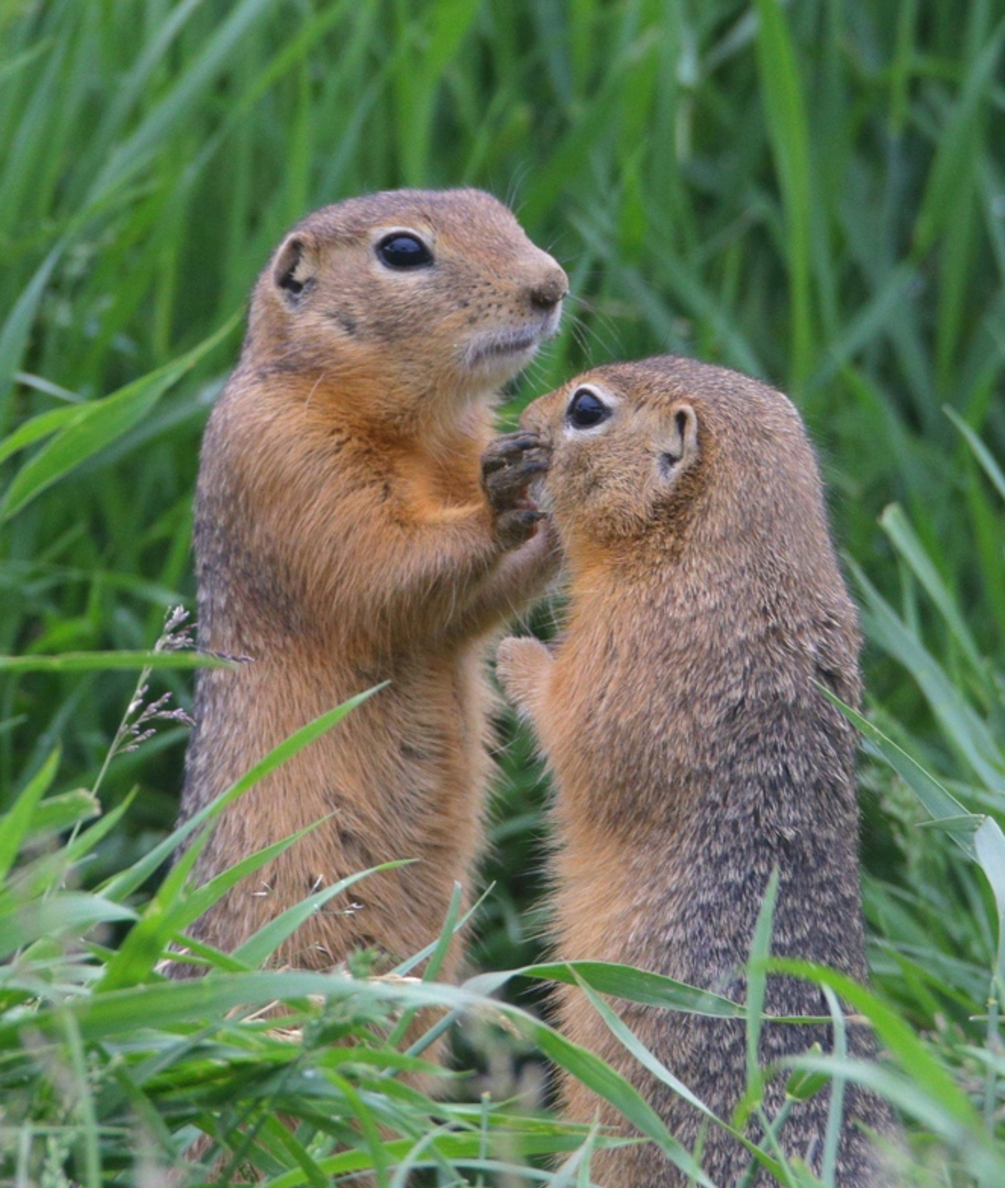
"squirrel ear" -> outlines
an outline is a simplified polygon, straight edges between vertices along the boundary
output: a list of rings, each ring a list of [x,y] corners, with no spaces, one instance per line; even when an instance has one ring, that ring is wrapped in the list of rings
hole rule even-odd
[[[698,417],[693,405],[686,403],[679,403],[673,408],[671,418],[671,431],[668,437],[663,441],[660,456],[661,471],[668,478],[682,462],[688,462],[698,454]]]
[[[314,268],[313,253],[302,235],[293,233],[286,238],[276,255],[273,268],[273,281],[291,304],[296,304],[314,284]]]

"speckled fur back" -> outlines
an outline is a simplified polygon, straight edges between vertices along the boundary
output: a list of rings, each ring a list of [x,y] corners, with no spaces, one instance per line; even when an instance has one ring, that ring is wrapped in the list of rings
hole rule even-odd
[[[552,654],[533,640],[505,640],[499,649],[499,671],[505,689],[533,720],[556,788],[556,957],[626,962],[744,1001],[744,965],[772,869],[780,874],[771,953],[828,964],[860,982],[867,977],[860,903],[854,731],[819,686],[856,705],[860,690],[856,612],[842,581],[828,532],[816,462],[797,413],[786,397],[744,376],[682,359],[664,358],[597,368],[529,406],[523,420],[553,451],[543,494],[566,554],[570,596],[567,626]],[[622,1003],[622,1016],[645,1045],[720,1117],[730,1118],[747,1084],[743,1024]],[[695,1146],[700,1114],[635,1064],[577,992],[567,988],[560,1001],[569,1038],[594,1050],[638,1086],[682,1143]],[[882,1181],[866,1131],[892,1132],[891,1112],[874,1097],[849,1088],[835,1183],[841,1188],[876,1188]],[[653,1145],[597,1154],[593,1177],[610,1188],[682,1188],[686,1180]],[[784,1151],[820,1169],[830,1093],[827,1089],[792,1109],[779,1137]],[[750,1159],[743,1147],[716,1126],[703,1137],[702,1166],[720,1188],[736,1188]],[[764,1009],[786,1015],[829,1015],[821,989],[794,978],[770,977]],[[765,1025],[761,1038],[761,1064],[834,1041],[829,1026]],[[564,1083],[565,1109],[574,1118],[590,1120],[600,1103],[571,1078]],[[876,1051],[869,1030],[849,1025],[849,1051],[862,1058]],[[769,1117],[781,1107],[785,1074],[771,1082],[765,1097]],[[618,1126],[614,1110],[602,1107],[601,1120]],[[752,1182],[764,1188],[774,1179],[761,1171]]]

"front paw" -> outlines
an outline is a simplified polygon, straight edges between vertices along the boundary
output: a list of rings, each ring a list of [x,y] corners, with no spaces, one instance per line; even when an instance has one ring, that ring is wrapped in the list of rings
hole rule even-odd
[[[481,461],[481,476],[482,486],[493,515],[495,535],[499,543],[507,550],[516,548],[533,536],[538,522],[545,517],[528,494],[529,485],[538,476],[546,472],[550,463],[550,449],[535,432],[519,430],[493,439],[484,452]]]
[[[552,663],[552,655],[548,648],[535,637],[506,637],[499,643],[496,654],[496,676],[508,700],[525,715],[531,715],[536,706]]]

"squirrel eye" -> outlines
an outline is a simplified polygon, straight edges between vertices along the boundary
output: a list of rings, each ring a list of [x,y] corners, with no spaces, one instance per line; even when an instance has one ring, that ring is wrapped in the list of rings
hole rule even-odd
[[[574,393],[567,410],[566,416],[567,420],[574,428],[583,429],[594,427],[609,418],[612,410],[606,406],[593,391],[587,388],[580,388]]]
[[[397,269],[408,269],[427,266],[433,263],[433,256],[427,246],[416,235],[400,232],[393,232],[380,241],[376,249],[377,257],[389,267]]]

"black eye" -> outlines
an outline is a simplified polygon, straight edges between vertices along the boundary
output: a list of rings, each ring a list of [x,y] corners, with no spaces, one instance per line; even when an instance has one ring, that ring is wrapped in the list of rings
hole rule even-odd
[[[574,393],[567,410],[566,417],[569,424],[578,429],[590,428],[604,422],[611,414],[611,409],[604,404],[593,391],[587,388],[580,388]]]
[[[398,232],[386,236],[377,246],[376,251],[381,261],[388,266],[397,269],[407,269],[427,266],[433,263],[433,256],[427,246],[415,235]]]

